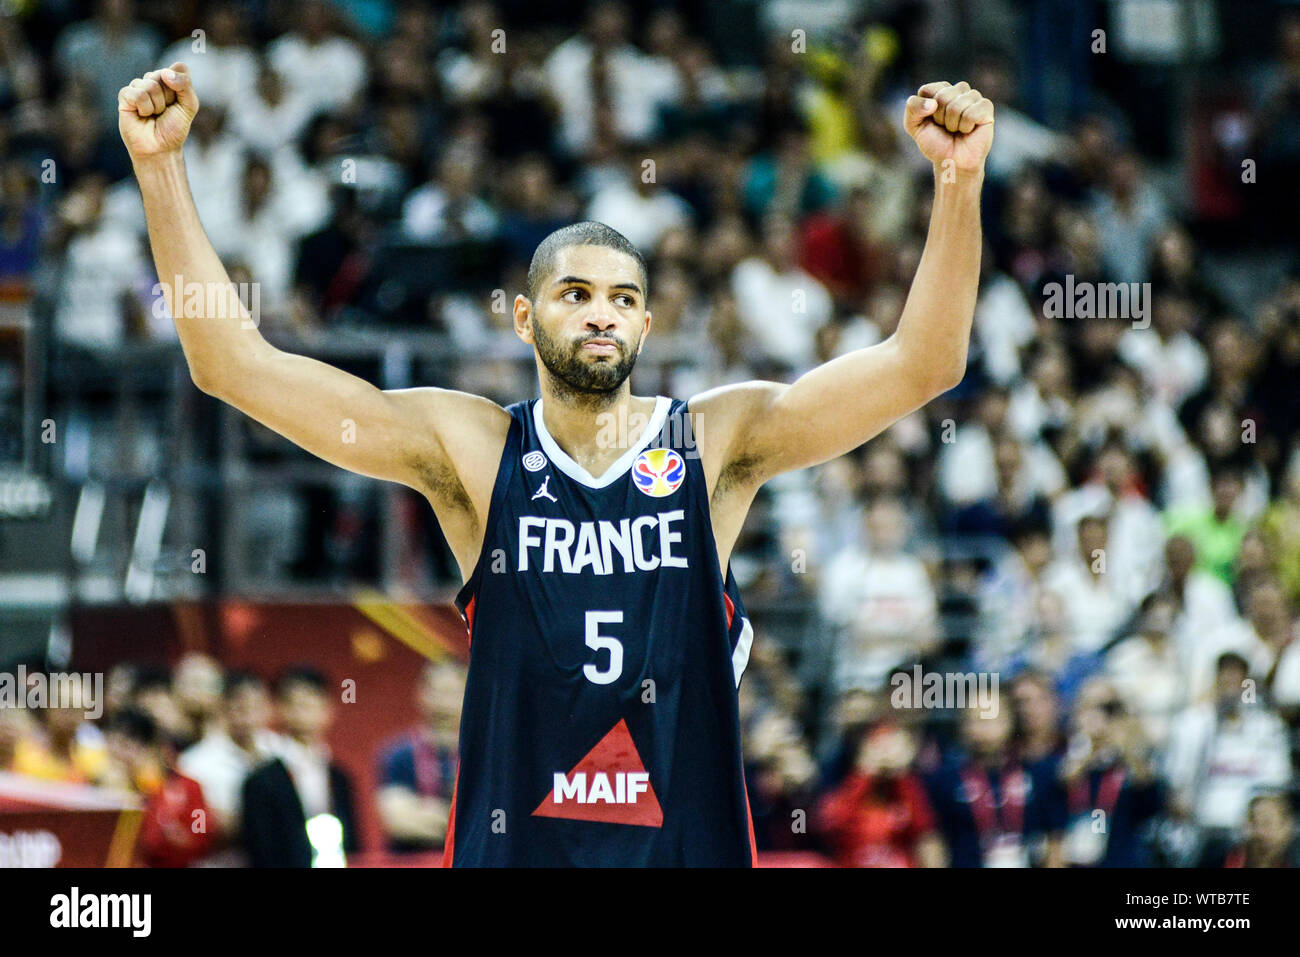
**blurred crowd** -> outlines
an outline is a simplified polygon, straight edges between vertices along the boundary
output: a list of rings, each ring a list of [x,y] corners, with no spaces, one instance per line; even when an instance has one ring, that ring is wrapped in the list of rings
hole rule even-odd
[[[108,674],[99,700],[92,707],[0,708],[0,770],[46,782],[92,786],[138,797],[144,810],[136,851],[137,864],[152,867],[311,867],[347,856],[363,847],[357,802],[365,798],[328,743],[339,697],[323,673],[308,663],[286,669],[270,681],[250,671],[228,670],[206,655],[190,652],[169,668],[122,663]],[[375,757],[375,805],[389,852],[426,851],[440,847],[446,833],[455,774],[459,718],[465,670],[455,663],[429,663],[415,680],[415,726],[386,743]]]
[[[585,218],[618,228],[647,256],[656,364],[633,375],[635,391],[682,396],[750,377],[790,380],[820,362],[888,338],[900,318],[925,239],[934,174],[901,130],[902,102],[924,80],[966,78],[997,105],[983,201],[984,253],[968,373],[962,385],[851,454],[762,489],[731,559],[748,604],[808,607],[807,643],[765,640],[763,615],[741,698],[750,793],[760,849],[813,849],[853,866],[1295,865],[1300,655],[1294,624],[1300,593],[1300,260],[1293,260],[1300,130],[1300,9],[1266,3],[1252,59],[1198,65],[1207,96],[1192,114],[1151,71],[1073,55],[1116,4],[880,2],[591,3],[579,23],[547,4],[336,2],[172,4],[101,0],[90,11],[66,1],[0,20],[0,281],[43,294],[57,349],[90,354],[125,342],[175,337],[153,286],[139,197],[115,128],[115,92],[133,76],[180,59],[190,65],[202,106],[185,149],[191,187],[208,234],[235,281],[257,280],[268,337],[332,329],[431,330],[471,360],[426,370],[427,381],[511,402],[535,394],[535,376],[507,318],[536,244],[554,228]],[[445,825],[444,791],[451,744],[393,752],[383,812],[396,845],[435,846]],[[917,664],[926,672],[997,675],[998,713],[899,707],[890,693]],[[1101,290],[1107,282],[1142,290],[1124,315],[1051,309],[1052,288]],[[264,750],[236,712],[265,688],[227,675],[224,707],[244,738],[208,749],[242,767]],[[119,717],[121,734],[160,762],[143,719]],[[55,716],[44,730],[71,765],[84,760]],[[229,781],[202,792],[217,816],[231,814]]]

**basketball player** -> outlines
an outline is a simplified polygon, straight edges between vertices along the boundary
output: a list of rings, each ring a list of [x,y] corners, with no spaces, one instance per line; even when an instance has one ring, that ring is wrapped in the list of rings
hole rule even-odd
[[[686,400],[632,394],[628,378],[651,330],[646,265],[623,236],[600,224],[581,223],[559,230],[540,243],[512,312],[516,334],[535,349],[541,397],[501,407],[488,399],[442,388],[380,389],[337,368],[274,348],[249,319],[203,230],[190,196],[181,149],[200,103],[183,63],[133,80],[119,95],[120,130],[142,190],[152,251],[195,385],[339,468],[408,485],[428,498],[459,565],[464,583],[455,601],[469,627],[470,661],[460,734],[460,757],[444,859],[451,865],[752,865],[755,855],[740,749],[736,695],[752,637],[728,558],[756,490],[774,476],[843,455],[962,380],[981,260],[979,197],[993,129],[993,104],[966,83],[929,82],[906,102],[904,125],[934,169],[935,193],[928,239],[901,321],[890,339],[816,367],[791,384],[758,380],[722,386]],[[195,310],[173,282],[221,291],[224,309]]]

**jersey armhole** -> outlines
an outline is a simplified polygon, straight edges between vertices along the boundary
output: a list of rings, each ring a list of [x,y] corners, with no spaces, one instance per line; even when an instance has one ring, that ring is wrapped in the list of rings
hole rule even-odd
[[[469,578],[457,593],[454,602],[463,616],[469,603],[477,592],[482,572],[483,563],[488,551],[491,534],[499,521],[509,483],[513,477],[518,450],[520,446],[523,427],[518,415],[512,414],[511,421],[501,459],[499,463],[483,531],[483,539],[475,565]]]
[[[684,444],[688,436],[694,454],[687,457],[694,459],[698,469],[699,480],[705,490],[703,498],[703,510],[711,544],[710,549],[713,553],[715,568],[717,563],[716,539],[714,537],[711,507],[711,498],[708,492],[707,478],[693,427],[689,399],[682,399],[679,412],[682,418],[682,440]],[[726,569],[718,569],[724,590],[728,579],[731,575],[731,560],[729,555]]]

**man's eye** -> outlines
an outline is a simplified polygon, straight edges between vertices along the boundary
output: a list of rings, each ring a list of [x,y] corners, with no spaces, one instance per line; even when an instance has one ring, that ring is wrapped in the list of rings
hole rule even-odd
[[[577,301],[577,297],[581,297],[583,295],[583,291],[577,288],[566,291],[563,298],[572,301]]]
[[[631,307],[633,304],[633,299],[629,296],[620,296],[615,298],[623,307]]]

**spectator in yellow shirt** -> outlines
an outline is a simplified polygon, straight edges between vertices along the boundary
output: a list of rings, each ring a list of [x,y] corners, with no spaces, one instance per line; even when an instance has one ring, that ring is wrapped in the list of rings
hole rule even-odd
[[[44,718],[34,734],[22,736],[14,746],[13,771],[18,774],[49,781],[89,784],[98,784],[104,776],[107,766],[107,752],[98,730],[86,721],[83,710],[78,708],[57,707],[35,712]]]

